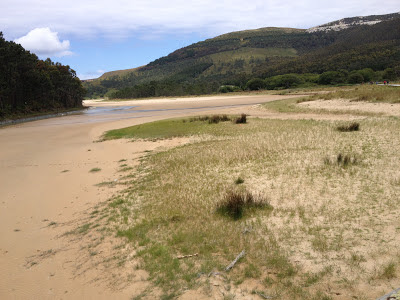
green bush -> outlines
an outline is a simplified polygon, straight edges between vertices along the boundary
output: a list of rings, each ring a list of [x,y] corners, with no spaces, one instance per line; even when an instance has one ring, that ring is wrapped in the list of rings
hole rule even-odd
[[[350,74],[348,78],[348,82],[352,84],[358,84],[364,82],[364,78],[362,74],[359,72],[355,71]]]
[[[263,79],[259,78],[255,78],[250,80],[249,80],[246,85],[246,89],[253,90],[257,90],[264,89],[266,85],[265,81]]]

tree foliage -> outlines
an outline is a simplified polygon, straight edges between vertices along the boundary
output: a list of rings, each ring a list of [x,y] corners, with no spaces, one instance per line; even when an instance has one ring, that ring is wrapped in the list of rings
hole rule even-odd
[[[85,91],[82,86],[81,81],[76,77],[76,73],[69,66],[65,66],[58,63],[53,63],[50,59],[44,60],[39,60],[37,56],[24,49],[21,45],[5,40],[2,33],[0,31],[0,119],[28,114],[68,109],[82,106],[82,101]]]

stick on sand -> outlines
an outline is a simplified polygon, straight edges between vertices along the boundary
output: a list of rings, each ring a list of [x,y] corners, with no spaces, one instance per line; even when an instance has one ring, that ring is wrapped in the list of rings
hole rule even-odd
[[[240,258],[244,257],[245,253],[245,250],[243,250],[230,264],[226,267],[225,271],[228,271],[234,267],[234,266]]]

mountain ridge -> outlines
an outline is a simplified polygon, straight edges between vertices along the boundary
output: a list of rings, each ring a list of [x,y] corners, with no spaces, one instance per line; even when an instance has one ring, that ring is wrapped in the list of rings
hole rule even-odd
[[[392,20],[392,19],[400,17],[400,12],[388,14],[383,15],[379,15],[361,16],[345,18],[335,21],[320,25],[307,29],[309,33],[320,31],[328,31],[332,30],[334,31],[338,31],[352,27],[356,26],[367,25],[374,25],[384,21]]]
[[[265,27],[252,30],[246,30],[227,33],[177,49],[166,56],[157,59],[144,66],[132,69],[108,72],[86,85],[88,96],[101,96],[113,91],[154,82],[162,83],[163,86],[170,86],[168,94],[174,95],[174,90],[195,92],[188,86],[192,85],[197,92],[213,92],[219,86],[226,84],[242,86],[250,79],[254,77],[266,78],[272,76],[290,73],[322,73],[326,71],[344,69],[349,71],[366,68],[372,68],[377,71],[393,66],[400,66],[400,13],[394,13],[385,15],[347,18],[320,25],[319,29],[328,26],[343,26],[338,30],[316,30],[312,32],[305,29],[278,27]],[[205,88],[207,84],[213,88]]]

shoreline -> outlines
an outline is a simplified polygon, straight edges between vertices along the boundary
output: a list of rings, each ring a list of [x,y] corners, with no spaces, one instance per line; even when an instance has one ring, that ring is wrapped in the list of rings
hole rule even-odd
[[[52,113],[34,116],[15,119],[8,119],[1,121],[0,122],[0,127],[1,127],[18,124],[28,122],[42,120],[59,117],[77,114],[79,114],[85,111],[90,108],[85,106],[82,108],[80,108],[76,110],[69,110],[63,111],[56,113]]]

